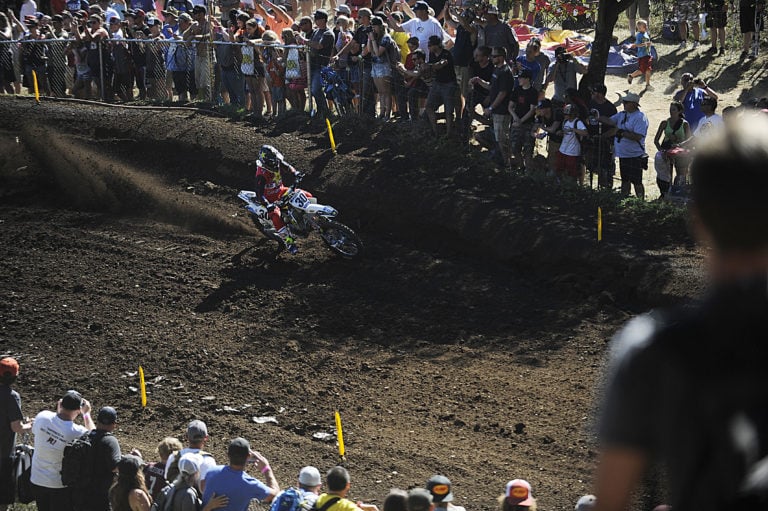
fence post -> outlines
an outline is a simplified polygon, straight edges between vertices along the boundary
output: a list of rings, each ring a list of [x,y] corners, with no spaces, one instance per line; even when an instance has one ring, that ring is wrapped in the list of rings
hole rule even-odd
[[[102,40],[100,39],[97,44],[98,44],[99,59],[100,75],[100,89],[101,97],[102,101],[106,102],[104,80],[104,66],[102,48]]]
[[[306,66],[308,78],[308,82],[307,86],[308,86],[309,108],[310,114],[314,108],[314,98],[312,94],[312,74],[310,64],[310,52],[306,49]]]

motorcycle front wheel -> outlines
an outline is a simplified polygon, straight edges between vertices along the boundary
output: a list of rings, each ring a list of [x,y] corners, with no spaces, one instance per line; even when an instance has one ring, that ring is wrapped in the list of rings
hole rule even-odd
[[[326,245],[333,251],[344,258],[351,259],[357,258],[361,256],[363,251],[363,246],[362,242],[356,233],[351,229],[345,225],[333,220],[327,220],[322,225],[319,232],[321,237]]]

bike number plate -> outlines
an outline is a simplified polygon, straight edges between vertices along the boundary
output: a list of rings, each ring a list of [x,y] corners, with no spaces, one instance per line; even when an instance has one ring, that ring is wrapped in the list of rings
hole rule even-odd
[[[309,203],[309,201],[305,194],[301,192],[297,192],[291,199],[290,204],[299,209],[306,209]]]

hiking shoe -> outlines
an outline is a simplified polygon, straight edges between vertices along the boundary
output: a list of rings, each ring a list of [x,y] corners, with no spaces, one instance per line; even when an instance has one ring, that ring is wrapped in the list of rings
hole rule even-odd
[[[720,47],[719,51],[718,56],[724,56],[725,54],[725,49],[724,47]]]
[[[628,74],[627,76],[627,80],[630,85],[631,85],[633,81],[633,77],[632,74]]]
[[[686,49],[687,45],[687,41],[682,41],[678,47],[680,50]]]
[[[707,51],[706,49],[706,53],[717,53],[717,47],[714,45],[712,45]]]
[[[652,91],[656,89],[650,84],[646,84],[645,89],[647,91]]]
[[[748,58],[749,57],[749,53],[747,51],[743,51],[740,53],[739,60],[743,60]]]
[[[696,40],[694,40],[692,47],[694,49],[698,48],[700,45],[700,41]]]

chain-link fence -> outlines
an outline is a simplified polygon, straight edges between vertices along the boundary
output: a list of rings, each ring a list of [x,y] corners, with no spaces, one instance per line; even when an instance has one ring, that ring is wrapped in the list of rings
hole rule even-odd
[[[0,76],[4,92],[35,95],[35,86],[41,96],[66,97],[111,102],[147,101],[164,104],[200,101],[216,104],[229,104],[258,116],[266,114],[279,114],[289,109],[305,110],[312,107],[310,60],[306,47],[263,43],[189,42],[179,39],[111,39],[99,42],[70,39],[23,39],[15,41],[0,41]]]

